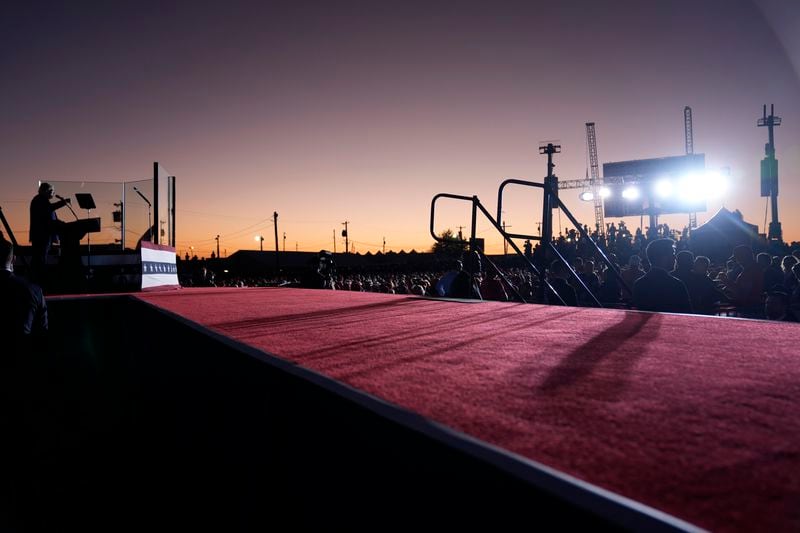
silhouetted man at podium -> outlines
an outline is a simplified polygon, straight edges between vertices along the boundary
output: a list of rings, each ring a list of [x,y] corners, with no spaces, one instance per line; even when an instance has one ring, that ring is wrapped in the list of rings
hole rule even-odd
[[[58,227],[60,222],[55,211],[69,204],[71,200],[58,197],[59,201],[51,204],[51,200],[55,195],[53,186],[43,181],[38,189],[38,193],[32,200],[30,206],[30,230],[29,237],[32,247],[31,266],[32,280],[40,285],[44,285],[47,257],[52,243],[58,241]]]

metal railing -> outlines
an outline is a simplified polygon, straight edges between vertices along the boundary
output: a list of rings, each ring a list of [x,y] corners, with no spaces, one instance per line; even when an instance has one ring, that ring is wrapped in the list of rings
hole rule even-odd
[[[466,196],[447,193],[439,193],[433,197],[431,202],[430,233],[433,239],[438,242],[445,242],[445,239],[435,234],[435,212],[437,200],[441,198],[447,198],[471,202],[472,206],[471,227],[470,239],[469,243],[471,251],[478,251],[481,257],[488,262],[514,293],[521,302],[528,303],[521,295],[500,269],[490,260],[486,256],[481,250],[477,250],[475,245],[476,241],[477,213],[479,209],[486,218],[504,237],[519,256],[523,258],[527,265],[540,279],[544,283],[549,287],[563,305],[566,305],[562,297],[545,278],[543,274],[528,258],[511,239],[505,237],[505,233],[499,224],[486,209],[481,203],[477,196]]]
[[[553,177],[553,186],[549,186],[545,183],[539,183],[513,178],[507,179],[501,183],[498,189],[497,213],[499,218],[502,211],[504,189],[508,184],[513,184],[543,189],[545,197],[545,211],[543,215],[543,220],[552,221],[552,208],[559,208],[574,225],[581,237],[591,244],[608,268],[621,284],[624,289],[630,292],[630,288],[619,272],[615,264],[610,261],[606,254],[591,237],[559,198],[557,192],[557,178]],[[589,289],[553,244],[551,239],[543,239],[539,236],[507,233],[500,228],[499,230],[505,239],[514,238],[534,239],[542,241],[543,251],[551,251],[562,262],[588,293],[598,306],[603,307],[598,299]],[[548,202],[551,206],[548,211]],[[550,222],[549,227],[553,227]]]
[[[543,299],[545,286],[562,304],[566,305],[564,299],[547,280],[546,273],[548,267],[546,254],[550,253],[561,262],[598,307],[603,307],[602,303],[552,242],[552,209],[557,208],[561,209],[573,224],[582,238],[589,242],[610,271],[620,283],[622,288],[630,292],[630,288],[621,275],[615,264],[611,262],[606,254],[583,228],[559,198],[557,192],[558,182],[556,176],[549,176],[543,184],[514,178],[507,179],[501,183],[498,190],[497,211],[497,218],[493,217],[484,207],[477,196],[468,196],[445,193],[440,193],[434,196],[431,203],[430,234],[438,242],[445,242],[445,239],[435,234],[435,212],[437,199],[446,198],[471,202],[472,206],[471,225],[469,245],[471,251],[475,251],[477,219],[479,210],[503,238],[524,261],[527,267],[539,278],[541,290],[540,295]],[[511,184],[542,189],[544,193],[543,208],[543,226],[545,230],[543,236],[508,232],[497,222],[501,217],[505,187]],[[512,239],[522,239],[541,241],[541,263],[538,268],[522,251]],[[482,251],[478,250],[480,254],[493,268],[521,301],[526,302],[496,265],[488,259]]]

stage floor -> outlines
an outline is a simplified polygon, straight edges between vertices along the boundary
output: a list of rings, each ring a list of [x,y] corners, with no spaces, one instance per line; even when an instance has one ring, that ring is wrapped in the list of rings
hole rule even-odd
[[[800,530],[800,325],[724,318],[490,302],[453,302],[397,295],[275,288],[271,289],[195,289],[135,295],[142,300],[236,340],[329,377],[462,432],[711,530]]]

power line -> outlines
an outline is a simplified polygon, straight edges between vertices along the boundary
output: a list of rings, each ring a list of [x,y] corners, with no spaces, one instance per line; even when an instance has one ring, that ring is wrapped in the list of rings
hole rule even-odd
[[[211,217],[228,218],[244,220],[253,220],[255,217],[246,217],[234,215],[225,215],[221,214],[204,212],[196,211],[181,209],[177,209],[176,212],[183,214],[191,214]]]

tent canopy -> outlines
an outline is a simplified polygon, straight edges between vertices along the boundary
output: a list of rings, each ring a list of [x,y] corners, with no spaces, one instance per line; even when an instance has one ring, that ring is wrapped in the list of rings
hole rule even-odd
[[[754,246],[758,238],[758,227],[743,220],[743,215],[737,210],[732,212],[722,207],[710,220],[692,231],[692,249],[696,255],[705,255],[714,260],[721,261],[727,259],[731,254],[733,248],[738,245]]]

